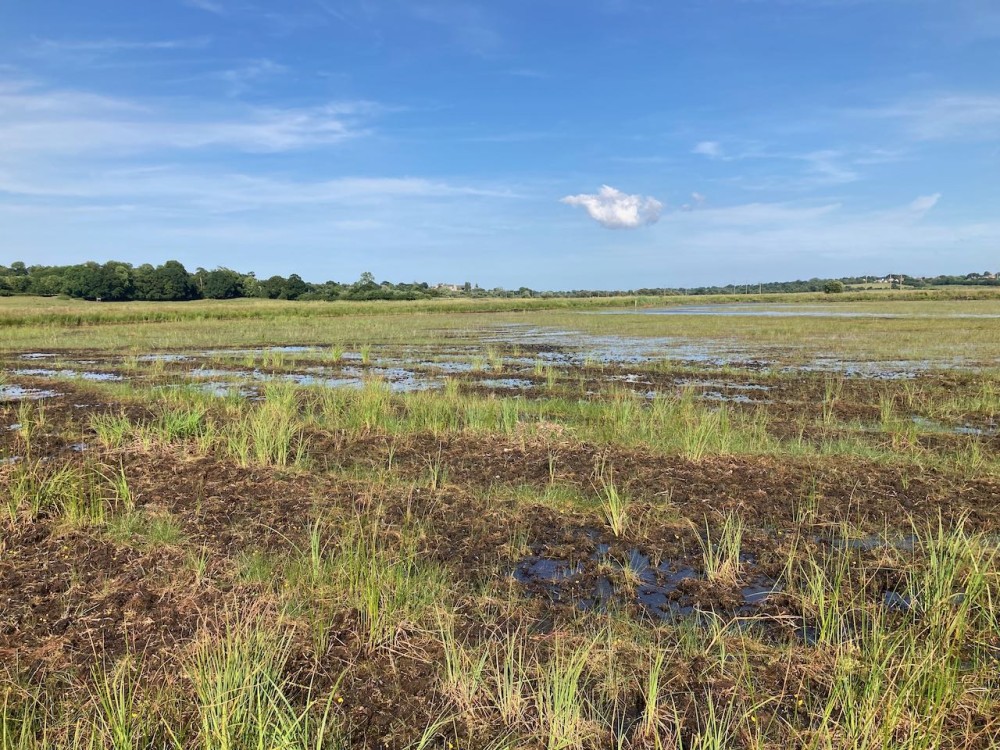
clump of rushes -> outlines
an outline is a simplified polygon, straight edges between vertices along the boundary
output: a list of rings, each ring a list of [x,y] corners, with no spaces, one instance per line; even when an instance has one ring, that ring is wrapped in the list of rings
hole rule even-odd
[[[137,427],[131,421],[124,412],[114,413],[96,413],[90,417],[90,425],[96,434],[101,443],[110,448],[120,448],[136,435]]]
[[[539,720],[541,738],[547,750],[562,750],[572,748],[583,748],[587,742],[595,736],[596,730],[587,713],[587,703],[584,687],[584,674],[591,648],[589,644],[583,646],[557,642],[547,664],[541,665],[534,700]]]
[[[650,659],[645,681],[643,685],[643,708],[639,723],[635,731],[637,741],[659,746],[661,737],[665,729],[663,718],[660,709],[661,692],[663,687],[665,666],[667,653],[661,648],[655,648]]]
[[[701,540],[704,571],[708,580],[726,583],[735,583],[739,576],[741,567],[740,557],[745,525],[741,517],[734,513],[728,513],[715,540],[707,523],[704,536]]]
[[[192,407],[165,408],[156,422],[153,426],[154,433],[160,441],[167,443],[201,437],[205,429],[206,410],[202,405]]]
[[[380,513],[376,509],[370,518],[357,518],[338,531],[337,544],[323,543],[323,527],[316,522],[310,527],[309,547],[288,565],[285,574],[285,595],[298,610],[313,611],[315,622],[330,617],[335,607],[346,607],[357,612],[361,639],[367,649],[372,650],[391,645],[409,628],[423,624],[443,602],[447,579],[443,568],[420,558],[416,544],[416,532],[403,528],[397,543],[391,544],[378,534]]]
[[[844,635],[845,613],[851,609],[853,604],[850,576],[850,558],[842,549],[820,559],[810,553],[798,566],[797,575],[786,575],[801,595],[804,619],[813,624],[815,641],[820,644],[835,644],[840,642]],[[790,557],[789,567],[793,562]]]
[[[91,724],[91,744],[114,750],[132,750],[136,748],[153,746],[159,727],[154,719],[144,715],[138,697],[138,688],[142,673],[141,664],[135,665],[131,656],[126,656],[110,669],[92,668],[92,685],[90,689],[96,709]],[[0,742],[0,747],[8,747]]]
[[[601,506],[606,521],[617,538],[624,535],[630,522],[630,514],[631,502],[627,495],[619,489],[615,482],[613,469],[609,469],[600,476],[601,492]]]
[[[361,625],[367,644],[372,649],[392,643],[406,625],[415,625],[440,604],[445,584],[445,576],[441,569],[418,559],[417,551],[411,542],[395,553],[379,542],[373,530],[359,529],[342,541],[339,550],[331,562],[335,573],[335,580],[347,599],[354,603],[361,615]]]
[[[264,401],[223,426],[218,435],[224,452],[236,459],[243,467],[254,464],[280,466],[299,465],[304,461],[306,454],[306,443],[300,423],[296,389],[289,384],[270,384],[265,388]]]
[[[245,748],[321,748],[330,746],[341,730],[333,708],[335,688],[324,702],[307,694],[304,709],[300,700],[293,703],[292,694],[302,689],[284,677],[284,667],[290,652],[290,638],[259,622],[231,624],[221,633],[197,643],[188,661],[186,672],[194,688],[198,709],[197,746],[206,750],[241,750]]]
[[[826,378],[824,382],[824,393],[822,407],[822,421],[824,425],[829,426],[833,424],[835,420],[835,409],[843,391],[844,383],[843,378]]]
[[[498,349],[491,347],[487,349],[487,360],[491,370],[496,373],[501,373],[504,369],[504,354]]]
[[[60,508],[61,517],[69,526],[78,528],[102,525],[106,519],[107,510],[99,488],[104,479],[99,470],[91,468],[82,470],[66,467],[65,471],[57,475],[56,487],[53,489],[55,501]]]
[[[20,441],[24,448],[25,455],[30,458],[35,436],[44,425],[46,421],[44,407],[41,403],[36,404],[26,400],[18,404],[17,419],[19,426],[17,434]]]
[[[485,649],[477,651],[460,642],[455,634],[453,620],[440,622],[439,629],[440,637],[445,656],[444,669],[444,682],[445,690],[449,696],[463,712],[470,713],[474,711],[479,703],[480,695],[486,688],[485,674],[490,655]]]
[[[13,525],[22,519],[31,522],[48,513],[69,513],[71,520],[79,520],[87,516],[81,512],[84,502],[81,498],[87,491],[82,470],[75,466],[65,465],[55,468],[39,462],[26,460],[14,466],[6,482],[6,506],[7,516]],[[90,507],[89,501],[85,506]]]
[[[442,453],[440,445],[437,452],[434,457],[428,458],[427,463],[428,488],[433,491],[440,490],[444,485],[447,479],[447,468],[442,459]]]

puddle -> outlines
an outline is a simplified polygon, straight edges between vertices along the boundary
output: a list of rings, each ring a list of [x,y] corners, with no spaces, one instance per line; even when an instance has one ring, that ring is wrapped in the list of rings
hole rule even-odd
[[[254,395],[253,391],[242,387],[236,383],[212,382],[208,382],[194,386],[211,395],[221,398],[236,394],[240,396],[246,397]]]
[[[789,373],[815,372],[838,374],[849,378],[853,377],[880,380],[903,380],[915,378],[919,375],[939,368],[960,369],[966,366],[966,362],[959,357],[948,360],[908,360],[864,361],[846,360],[832,356],[822,356],[800,365],[783,367],[780,372]]]
[[[758,576],[748,585],[741,588],[741,594],[745,605],[759,605],[765,602],[772,594],[778,593],[783,589],[775,580],[765,576]]]
[[[791,304],[775,304],[748,303],[744,304],[689,305],[665,308],[602,311],[593,314],[630,315],[663,315],[749,317],[810,317],[833,318],[919,319],[993,319],[1000,318],[1000,314],[978,313],[945,313],[941,314],[880,312],[832,309],[828,306]]]
[[[34,352],[32,353],[27,353],[20,355],[20,359],[31,360],[39,360],[56,358],[58,354],[54,353]]]
[[[0,466],[9,465],[13,465],[17,463],[23,459],[19,456],[11,456],[9,457],[0,458]]]
[[[258,382],[289,382],[301,386],[316,386],[330,388],[362,388],[372,378],[381,378],[390,390],[398,392],[414,391],[440,387],[441,383],[437,379],[429,377],[423,378],[412,371],[399,368],[373,368],[366,371],[364,377],[358,368],[344,368],[338,372],[340,376],[325,376],[319,373],[330,372],[321,368],[311,368],[307,373],[268,373],[257,370],[228,370],[201,367],[190,370],[191,377],[202,379],[235,379]]]
[[[718,380],[679,379],[676,384],[683,387],[691,387],[711,389],[718,391],[721,390],[734,390],[766,392],[772,390],[771,386],[761,384],[740,382],[733,382]]]
[[[893,548],[904,551],[913,551],[918,541],[916,535],[910,534],[890,539],[875,534],[858,537],[846,538],[834,538],[812,537],[813,541],[829,544],[833,549],[840,550],[863,551],[871,551],[881,548]]]
[[[217,349],[203,350],[192,353],[196,356],[207,357],[234,357],[251,355],[258,356],[274,353],[314,353],[319,355],[328,350],[318,346],[298,345],[284,345],[278,346],[232,349]]]
[[[18,431],[21,429],[22,425],[19,423],[14,423],[8,426],[8,430],[13,431]]]
[[[86,371],[43,369],[38,368],[22,368],[13,371],[15,375],[35,377],[55,377],[78,378],[86,380],[101,382],[121,381],[126,380],[124,376],[113,373]]]
[[[802,625],[796,629],[795,636],[804,644],[810,646],[817,646],[819,643],[819,631],[816,626],[808,625]]]
[[[535,361],[574,367],[610,365],[622,366],[646,364],[663,361],[718,367],[732,366],[755,370],[768,370],[774,368],[785,373],[817,372],[876,379],[907,379],[936,368],[960,369],[969,365],[960,357],[942,361],[916,360],[860,361],[847,360],[832,354],[824,354],[801,363],[780,366],[773,358],[761,357],[760,350],[733,341],[700,339],[697,343],[682,337],[628,337],[591,335],[582,332],[536,327],[524,324],[508,324],[479,332],[483,343],[500,343],[516,346],[551,347],[551,351],[540,350],[533,360],[523,360],[529,365]],[[796,351],[793,347],[775,350],[776,355],[794,356]],[[504,363],[516,361],[509,358]]]
[[[694,569],[684,566],[674,569],[671,563],[665,562],[655,569],[646,568],[639,574],[643,582],[638,588],[636,598],[647,613],[660,619],[672,619],[676,616],[690,614],[695,610],[694,603],[689,597],[677,595],[678,589],[686,580],[695,580],[701,577]]]
[[[478,384],[484,387],[492,389],[528,389],[533,388],[535,384],[530,380],[518,378],[496,378],[478,381]]]
[[[992,437],[1000,435],[1000,426],[994,423],[985,426],[961,425],[957,426],[949,425],[917,415],[911,416],[911,421],[920,428],[927,431],[979,437]]]
[[[553,583],[567,580],[582,573],[582,569],[579,563],[574,564],[554,559],[539,557],[529,557],[521,561],[515,569],[513,577],[521,583],[530,583],[536,581]]]
[[[621,382],[629,384],[635,384],[648,386],[653,385],[651,381],[643,379],[639,374],[627,374],[625,375],[615,375],[610,377],[609,380],[613,382]]]
[[[192,358],[190,355],[177,353],[156,353],[152,354],[148,354],[137,357],[137,360],[141,362],[173,362],[186,361]]]
[[[452,361],[440,361],[424,360],[417,363],[431,369],[438,370],[445,373],[463,373],[476,371],[479,367],[472,362]]]
[[[883,595],[883,603],[886,608],[893,611],[908,612],[912,609],[913,603],[909,595],[893,591],[886,591]]]
[[[756,404],[770,403],[764,400],[756,400],[745,394],[727,394],[717,391],[708,391],[700,394],[700,398],[705,400],[741,404]]]
[[[582,610],[605,611],[610,605],[637,605],[646,615],[659,620],[673,620],[699,611],[695,598],[686,589],[686,582],[703,580],[704,576],[692,567],[676,560],[665,560],[654,566],[647,555],[636,549],[629,550],[626,557],[619,559],[612,556],[609,544],[600,543],[589,560],[570,561],[536,555],[527,556],[514,567],[513,578],[534,593],[545,596],[555,602],[573,602]],[[773,594],[781,590],[775,580],[763,575],[758,575],[739,588],[743,605],[732,614],[751,614]],[[621,583],[615,575],[594,575],[594,563],[609,565],[622,573],[622,577],[631,583]],[[743,558],[744,564],[751,567],[755,564],[754,556],[749,554]]]
[[[514,345],[549,346],[552,350],[538,352],[536,359],[523,359],[523,364],[530,365],[538,359],[546,363],[579,366],[607,364],[640,364],[666,359],[712,364],[718,366],[745,362],[747,356],[745,351],[721,342],[693,343],[686,339],[665,337],[653,338],[598,336],[578,332],[535,327],[522,324],[510,324],[482,331],[480,335],[484,343],[500,343]]]
[[[26,388],[15,385],[0,385],[0,401],[36,400],[55,397],[61,395],[55,391],[43,389]]]

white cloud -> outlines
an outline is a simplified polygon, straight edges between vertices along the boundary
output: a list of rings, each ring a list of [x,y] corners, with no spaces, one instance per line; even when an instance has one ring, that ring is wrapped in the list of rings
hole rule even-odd
[[[44,38],[36,40],[33,52],[38,55],[83,53],[90,54],[107,54],[134,51],[163,51],[197,49],[203,49],[211,42],[209,37],[186,38],[151,40],[134,40],[111,38],[84,40],[59,40]]]
[[[697,209],[704,205],[704,204],[707,199],[704,195],[698,192],[693,192],[691,195],[691,199],[689,203],[686,203],[681,206],[681,211],[689,212]]]
[[[244,65],[219,72],[216,76],[227,84],[230,96],[237,96],[247,91],[259,82],[267,80],[287,72],[288,68],[284,65],[265,58],[251,61]]]
[[[915,199],[909,206],[910,211],[918,215],[924,215],[936,206],[941,197],[941,193],[937,193],[927,196],[921,196]]]
[[[194,8],[218,15],[222,15],[226,13],[226,8],[222,3],[215,0],[184,0],[184,4]]]
[[[20,177],[0,171],[0,193],[62,206],[68,200],[105,201],[119,205],[123,201],[136,201],[149,205],[167,206],[176,211],[208,212],[218,214],[298,207],[370,206],[391,204],[406,200],[436,201],[487,198],[517,198],[517,194],[503,187],[466,185],[408,177],[345,177],[321,181],[293,180],[251,175],[165,167],[130,168],[101,171],[85,170],[67,174],[65,168],[56,174],[33,172]]]
[[[0,165],[5,157],[137,154],[169,149],[178,150],[216,148],[250,152],[278,152],[330,145],[369,133],[363,122],[380,111],[381,107],[371,102],[333,102],[313,107],[270,108],[214,103],[196,110],[181,111],[158,102],[139,102],[61,89],[49,89],[25,83],[0,81],[0,143],[4,144]]]
[[[812,223],[840,210],[842,206],[838,202],[814,206],[785,203],[750,203],[719,208],[710,208],[693,213],[689,216],[677,215],[676,220],[681,224],[703,227],[785,227]]]
[[[661,202],[652,197],[626,194],[612,187],[603,185],[597,194],[581,194],[562,198],[560,202],[573,206],[583,207],[590,217],[606,228],[617,229],[631,229],[655,223],[660,217],[663,207]]]
[[[845,156],[842,152],[831,150],[824,150],[807,153],[798,157],[808,165],[808,170],[815,178],[815,182],[820,185],[833,185],[850,183],[859,179],[858,173],[838,163],[838,160]]]
[[[695,145],[692,152],[701,155],[711,158],[721,158],[723,154],[722,148],[720,143],[713,141],[702,141]]]
[[[956,138],[993,141],[998,139],[1000,130],[1000,96],[992,94],[951,93],[904,101],[891,106],[862,111],[862,115],[899,121],[913,138],[927,141],[952,139]]]
[[[497,28],[496,22],[488,5],[480,6],[468,3],[441,2],[437,0],[425,2],[403,4],[409,13],[419,20],[439,26],[451,34],[456,45],[466,52],[480,57],[489,58],[496,56],[503,46],[504,40]]]

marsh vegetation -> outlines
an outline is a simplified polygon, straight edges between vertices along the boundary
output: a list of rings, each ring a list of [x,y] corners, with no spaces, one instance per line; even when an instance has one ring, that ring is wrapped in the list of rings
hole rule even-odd
[[[838,299],[839,316],[602,315],[582,308],[534,309],[519,302],[323,307],[234,302],[155,307],[0,301],[0,749],[59,748],[717,748],[991,748],[1000,743],[1000,428],[1000,297],[968,300]]]

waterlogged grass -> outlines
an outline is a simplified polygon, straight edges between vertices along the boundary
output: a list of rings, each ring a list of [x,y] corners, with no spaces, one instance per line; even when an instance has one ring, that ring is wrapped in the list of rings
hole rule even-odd
[[[992,411],[963,412],[965,419],[986,425],[983,434],[960,425],[963,438],[944,450],[927,442],[927,435],[953,435],[953,429],[917,414],[935,412],[933,394],[919,394],[904,383],[899,391],[875,390],[863,397],[870,402],[871,421],[842,421],[840,404],[858,398],[844,390],[851,380],[824,378],[815,420],[802,419],[791,431],[787,422],[778,426],[766,405],[743,405],[703,400],[690,385],[648,397],[614,384],[596,397],[583,398],[541,393],[532,398],[487,395],[463,390],[456,379],[447,379],[441,389],[394,393],[385,381],[373,376],[359,388],[297,387],[289,382],[266,383],[257,399],[231,392],[222,398],[191,388],[149,389],[134,383],[100,384],[101,391],[145,405],[155,393],[156,418],[135,419],[114,411],[95,414],[89,423],[106,446],[119,448],[134,442],[148,449],[159,443],[187,442],[203,452],[218,451],[245,466],[304,466],[308,463],[310,435],[318,431],[349,440],[378,434],[405,439],[419,433],[439,439],[465,433],[520,439],[546,439],[553,434],[597,444],[634,447],[698,461],[722,455],[837,456],[926,469],[934,466],[981,477],[994,474],[1000,465],[989,443]],[[432,483],[438,467],[427,464]],[[945,391],[938,396],[956,398]]]
[[[305,633],[312,653],[324,655],[338,636],[326,630],[337,612],[354,612],[362,654],[396,660],[412,654],[436,664],[436,682],[426,688],[440,697],[433,715],[412,730],[410,747],[427,746],[584,748],[599,747],[765,747],[779,742],[818,748],[935,748],[954,745],[977,747],[997,729],[991,636],[997,626],[995,602],[999,592],[995,544],[984,535],[943,525],[914,526],[912,544],[886,553],[908,563],[904,586],[914,605],[904,614],[871,603],[881,584],[857,564],[858,552],[849,546],[825,552],[813,548],[783,576],[790,596],[802,598],[803,620],[815,633],[803,643],[781,646],[788,659],[825,671],[816,682],[789,668],[775,683],[759,683],[754,674],[769,643],[710,614],[697,624],[679,623],[652,629],[611,617],[582,617],[544,635],[524,626],[500,626],[523,605],[515,596],[473,614],[470,596],[453,594],[445,572],[423,562],[417,549],[427,530],[412,525],[384,538],[377,529],[388,524],[383,510],[373,508],[369,517],[311,522],[303,546],[289,559],[245,558],[245,580],[256,579],[278,594],[285,615],[227,620],[218,628],[204,629],[179,656],[180,681],[151,674],[138,655],[92,669],[87,698],[68,705],[9,681],[0,702],[0,738],[5,748],[75,747],[312,748],[351,746],[351,713],[343,709],[342,685],[356,666],[344,663],[321,690],[292,680],[288,669]],[[741,518],[729,517],[713,545],[706,539],[706,573],[739,558]],[[692,664],[702,677],[692,682]]]
[[[896,380],[770,367],[649,361],[614,364],[592,354],[584,367],[489,333],[509,323],[639,337],[712,337],[764,347],[803,346],[795,358],[841,350],[873,361],[914,351],[918,357],[996,356],[985,318],[945,322],[943,314],[994,311],[996,299],[929,302],[887,298],[828,303],[846,310],[934,315],[907,319],[755,319],[593,314],[580,308],[517,311],[516,303],[404,306],[244,303],[141,307],[32,303],[7,321],[5,347],[67,349],[98,345],[117,352],[92,366],[129,379],[103,383],[61,378],[66,397],[0,405],[0,750],[55,748],[384,748],[707,749],[797,747],[812,750],[983,750],[1000,745],[998,516],[1000,470],[991,423],[1000,412],[1000,375],[991,367],[920,371]],[[379,367],[394,346],[446,340],[465,357],[430,389],[401,393]],[[264,342],[310,345],[304,350],[215,351],[196,361],[147,360],[143,346],[232,348]],[[252,373],[221,397],[186,377],[195,366]],[[276,377],[352,367],[361,387],[299,386]],[[488,378],[528,381],[531,387],[491,392],[479,382]],[[704,399],[709,390],[752,394],[749,402]],[[81,369],[67,357],[50,362],[53,369]],[[132,343],[125,340],[126,323],[140,329]]]
[[[1000,315],[997,291],[988,289],[971,290],[847,295],[776,295],[750,298],[750,302],[821,305],[840,311],[917,316],[910,318],[864,318],[614,315],[592,314],[596,310],[748,302],[745,296],[638,298],[477,300],[439,300],[423,302],[299,303],[263,300],[206,301],[190,303],[132,303],[110,304],[35,298],[0,298],[0,325],[5,332],[0,351],[96,348],[142,354],[152,350],[252,346],[289,343],[332,344],[340,351],[379,344],[442,343],[445,333],[453,340],[473,340],[470,330],[513,324],[600,335],[648,337],[754,345],[760,351],[803,347],[862,359],[927,358],[951,360],[958,346],[965,357],[985,362],[1000,355],[994,336],[995,319],[987,317],[948,318],[952,315]],[[483,352],[482,365],[506,367],[502,361]]]
[[[704,538],[701,543],[703,555],[704,570],[708,580],[734,582],[740,577],[742,545],[745,528],[743,520],[735,514],[729,514],[725,518],[719,532],[714,539],[709,528],[706,528]]]

